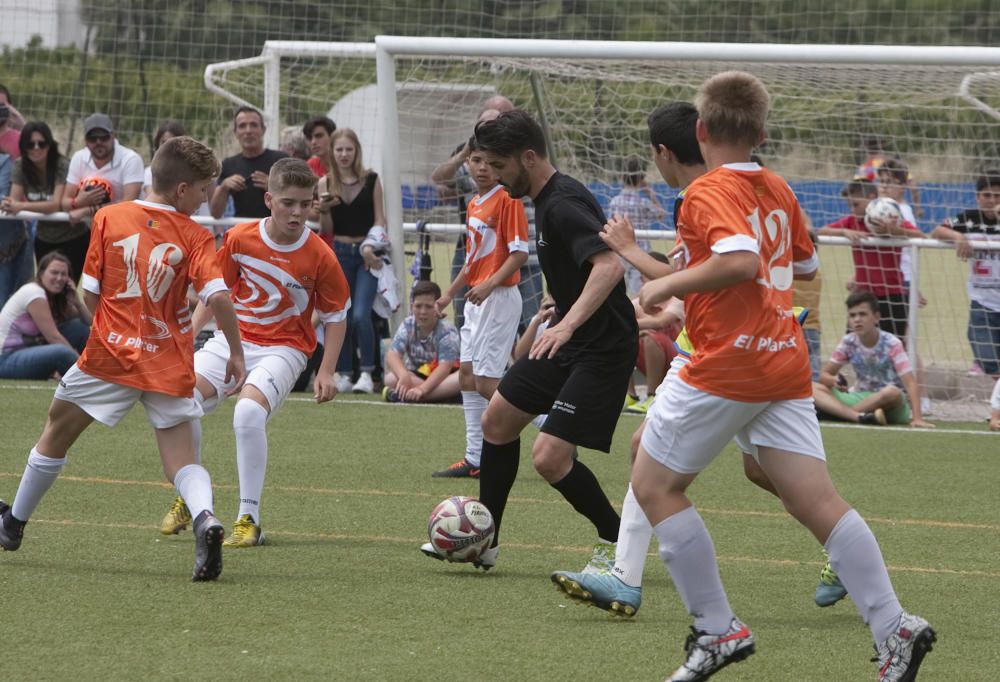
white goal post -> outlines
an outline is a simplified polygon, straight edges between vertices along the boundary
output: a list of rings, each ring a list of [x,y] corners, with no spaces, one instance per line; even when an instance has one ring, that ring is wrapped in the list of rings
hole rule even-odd
[[[859,173],[874,175],[867,144],[876,139],[884,158],[899,159],[909,167],[906,194],[918,218],[914,221],[924,233],[966,209],[975,208],[977,178],[1000,167],[1000,48],[377,37],[374,43],[267,41],[259,57],[210,65],[205,72],[206,87],[234,103],[261,107],[268,123],[268,146],[276,145],[281,126],[300,126],[309,117],[325,113],[359,135],[366,160],[383,178],[394,266],[404,279],[404,231],[409,250],[417,221],[430,221],[434,269],[430,276],[444,287],[449,280],[455,235],[463,232],[453,200],[438,197],[431,171],[468,138],[483,103],[492,94],[502,94],[539,117],[557,167],[584,182],[608,211],[612,197],[623,189],[623,168],[637,157],[648,161],[647,116],[657,105],[680,99],[691,101],[700,83],[723,69],[747,69],[762,78],[773,98],[767,139],[758,152],[789,181],[816,227],[832,223],[850,212],[841,191]],[[950,244],[931,239],[912,240],[906,248],[911,279],[919,286],[910,287],[909,326],[918,332],[923,363],[939,375],[928,379],[947,398],[981,393],[981,381],[968,378],[974,349],[964,340],[971,305],[966,290],[969,266],[959,262]],[[854,277],[856,266],[846,239],[820,237],[823,281],[818,317],[823,319],[822,351],[827,358],[844,327],[844,285]],[[676,193],[661,181],[650,163],[645,177],[666,208],[668,218],[652,224],[646,234],[652,250],[664,250],[672,234],[669,207]],[[916,350],[918,334],[907,335],[911,350]],[[928,307],[920,309],[921,293],[927,295]],[[538,282],[537,268],[528,281]]]

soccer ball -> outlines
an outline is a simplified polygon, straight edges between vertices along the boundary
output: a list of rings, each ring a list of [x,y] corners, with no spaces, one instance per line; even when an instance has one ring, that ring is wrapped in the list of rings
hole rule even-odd
[[[105,199],[100,205],[110,204],[113,199],[113,187],[110,181],[106,178],[99,176],[91,176],[80,181],[79,185],[80,191],[88,191],[97,188],[103,189],[105,193]]]
[[[885,197],[880,197],[870,201],[865,211],[865,224],[872,232],[884,232],[886,223],[894,220],[898,221],[902,219],[902,213],[898,202],[893,199]],[[876,222],[881,223],[881,225],[876,224]]]
[[[491,546],[495,531],[494,521],[488,509],[476,499],[468,497],[454,496],[439,503],[432,512],[428,524],[429,540],[436,550],[450,562],[474,562]]]

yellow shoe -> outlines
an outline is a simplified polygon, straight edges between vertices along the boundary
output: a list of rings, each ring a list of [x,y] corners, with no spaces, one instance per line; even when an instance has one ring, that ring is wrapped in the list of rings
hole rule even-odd
[[[223,547],[229,547],[242,548],[263,545],[265,541],[265,537],[260,527],[255,522],[252,516],[248,514],[244,514],[235,522],[232,534],[223,541]]]
[[[191,514],[182,497],[177,496],[170,509],[161,522],[160,532],[165,535],[170,535],[177,534],[181,531],[186,529],[188,525],[192,522]]]
[[[640,402],[638,396],[634,396],[630,394],[626,394],[625,401],[623,406],[623,410],[628,410]]]

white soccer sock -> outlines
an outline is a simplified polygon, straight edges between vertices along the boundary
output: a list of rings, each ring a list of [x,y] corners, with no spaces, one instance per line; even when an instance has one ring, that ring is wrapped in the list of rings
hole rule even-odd
[[[178,493],[184,500],[193,518],[196,519],[203,511],[208,510],[212,514],[213,504],[213,494],[210,476],[206,469],[199,464],[188,464],[176,472],[173,482]]]
[[[266,426],[268,411],[254,400],[244,399],[238,401],[235,408],[233,421],[236,441],[237,461],[240,489],[240,504],[237,518],[245,514],[250,514],[256,523],[260,526],[260,500],[264,483],[268,456],[268,446],[266,436]]]
[[[190,423],[191,425],[193,445],[195,464],[201,464],[201,450],[202,434],[201,419],[192,419]]]
[[[652,527],[635,497],[630,483],[623,502],[613,574],[631,587],[641,587],[644,568],[653,531]]]
[[[694,620],[694,629],[711,634],[721,634],[728,630],[734,615],[722,585],[713,544],[704,522],[693,506],[663,520],[653,530],[659,540],[659,552],[671,575],[678,593]]]
[[[881,643],[891,635],[898,625],[903,610],[895,594],[877,541],[867,524],[856,510],[851,509],[839,520],[830,534],[825,545],[831,564],[854,602],[863,619],[869,626],[876,643]]]
[[[54,483],[65,463],[65,458],[51,458],[41,454],[33,447],[28,458],[26,466],[11,508],[11,512],[15,518],[21,521],[28,521],[43,497]]]
[[[479,467],[481,461],[483,436],[482,429],[482,417],[489,402],[478,391],[461,391],[465,420],[467,444],[465,458],[473,467]]]
[[[531,422],[536,428],[541,429],[545,423],[548,415],[547,414],[541,414],[536,416]]]

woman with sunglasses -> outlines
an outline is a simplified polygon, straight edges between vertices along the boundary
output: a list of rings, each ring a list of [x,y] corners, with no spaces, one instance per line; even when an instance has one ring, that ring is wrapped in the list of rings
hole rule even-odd
[[[26,124],[21,132],[19,146],[21,157],[16,161],[13,171],[10,196],[4,203],[4,210],[13,213],[28,211],[45,214],[59,212],[65,188],[68,168],[68,159],[60,153],[49,127],[43,122],[33,121]],[[39,220],[34,246],[36,263],[40,261],[49,252],[59,250],[69,258],[74,273],[81,273],[89,239],[89,232],[85,224],[60,221]]]

